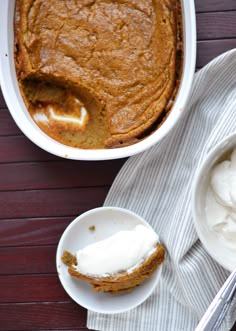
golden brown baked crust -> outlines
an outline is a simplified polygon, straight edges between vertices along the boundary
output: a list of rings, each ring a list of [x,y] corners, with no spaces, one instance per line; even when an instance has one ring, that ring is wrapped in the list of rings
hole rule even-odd
[[[120,146],[133,143],[139,140],[149,131],[156,127],[168,110],[168,105],[176,93],[175,88],[178,83],[179,64],[177,60],[180,42],[177,37],[181,34],[179,7],[179,0],[87,0],[73,1],[16,0],[15,23],[15,59],[18,79],[21,86],[24,98],[31,115],[38,109],[35,105],[41,101],[40,96],[33,93],[33,101],[29,87],[34,83],[36,92],[39,88],[46,95],[51,89],[54,96],[54,85],[64,93],[65,89],[81,100],[90,113],[90,121],[85,130],[75,134],[83,137],[72,138],[65,135],[61,137],[63,143],[84,148],[102,148]],[[53,137],[58,140],[57,132],[46,132]],[[47,131],[46,127],[41,128]]]
[[[130,291],[134,288],[142,283],[149,278],[152,274],[164,260],[164,256],[165,252],[163,245],[158,244],[154,253],[149,256],[140,266],[129,273],[125,271],[110,276],[104,277],[94,277],[90,275],[86,275],[79,272],[74,264],[74,258],[72,254],[65,251],[62,257],[62,261],[69,266],[68,271],[71,276],[77,279],[84,280],[90,283],[94,291],[101,291],[110,293],[114,294],[117,293],[121,293]]]

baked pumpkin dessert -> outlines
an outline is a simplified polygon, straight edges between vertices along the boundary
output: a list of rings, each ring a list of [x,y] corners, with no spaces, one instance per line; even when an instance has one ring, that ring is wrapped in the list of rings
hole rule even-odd
[[[158,241],[157,235],[151,230],[142,225],[138,225],[134,229],[127,231],[121,231],[103,240],[87,246],[73,254],[68,251],[64,251],[62,258],[63,263],[68,266],[68,273],[76,279],[87,281],[91,284],[94,291],[100,291],[113,294],[120,293],[129,292],[149,278],[164,260],[165,249]]]
[[[15,15],[15,61],[18,83],[27,108],[34,121],[47,135],[66,145],[87,149],[119,147],[135,143],[147,136],[162,123],[170,110],[177,92],[181,71],[182,52],[181,43],[181,15],[180,0],[66,0],[62,1],[42,0],[16,0]]]

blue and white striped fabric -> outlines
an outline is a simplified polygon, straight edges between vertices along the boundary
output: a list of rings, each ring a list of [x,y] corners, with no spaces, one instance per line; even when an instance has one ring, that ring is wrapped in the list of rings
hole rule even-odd
[[[195,74],[191,96],[184,116],[181,122],[164,140],[145,152],[128,159],[116,178],[106,199],[105,205],[119,206],[132,210],[145,218],[154,228],[167,249],[167,256],[163,268],[162,279],[154,293],[145,303],[129,312],[115,315],[105,315],[88,311],[87,327],[95,330],[114,331],[179,331],[193,331],[214,297],[230,273],[216,263],[207,253],[198,239],[193,223],[191,207],[191,194],[193,178],[197,167],[203,160],[209,150],[219,141],[228,134],[236,130],[236,48],[218,57],[201,70]],[[220,330],[230,330],[236,318],[236,301],[234,301],[229,310]]]

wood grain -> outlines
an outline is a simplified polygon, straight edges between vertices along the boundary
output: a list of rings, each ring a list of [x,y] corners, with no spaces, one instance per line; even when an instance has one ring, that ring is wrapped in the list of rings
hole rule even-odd
[[[80,162],[68,160],[62,160],[43,162],[23,163],[25,162],[18,163],[0,164],[0,191],[7,190],[7,191],[14,190],[24,190],[56,188],[62,188],[85,187],[111,185],[118,171],[124,163],[126,159],[122,159],[115,162],[111,161],[101,162]]]
[[[201,68],[212,60],[216,57],[234,48],[236,48],[236,38],[234,39],[215,40],[201,41],[198,42],[197,53],[196,67],[199,69]]]
[[[1,288],[0,303],[20,303],[41,302],[45,302],[66,301],[70,302],[71,300],[63,288],[57,275],[55,274],[50,274],[42,275],[36,274],[38,275],[15,275],[1,276],[0,279]]]
[[[22,162],[35,161],[40,161],[55,160],[59,158],[43,150],[31,142],[26,136],[21,135],[19,136],[6,136],[0,137],[0,163]]]
[[[0,87],[0,110],[2,108],[6,108],[7,106],[6,107],[6,102],[5,101]]]
[[[81,308],[74,302],[44,302],[31,304],[26,303],[12,304],[7,303],[0,305],[0,331],[13,331],[44,330],[51,329],[55,330],[72,329],[75,331],[85,328],[86,310]]]
[[[77,216],[89,209],[97,207],[102,205],[108,191],[109,187],[101,186],[102,187],[86,188],[58,189],[48,190],[43,190],[9,191],[0,192],[0,201],[1,211],[0,215],[2,219],[11,218],[45,217],[66,216]]]
[[[1,127],[0,133],[0,137],[3,136],[16,135],[23,134],[15,123],[13,119],[10,114],[9,110],[6,108],[5,104],[2,103],[3,108],[0,109],[0,129]],[[0,106],[2,101],[3,102],[0,97]]]
[[[69,160],[65,158],[58,157],[47,152],[37,146],[32,142],[25,136],[22,133],[21,135],[11,136],[12,135],[4,136],[0,137],[0,163],[30,162],[41,161],[51,161],[49,160],[60,161],[65,160],[68,162],[67,165],[69,167],[75,167],[68,163],[70,162],[74,162],[78,164],[78,161],[74,160]],[[100,161],[101,163],[98,167],[99,162],[90,162],[80,161],[83,169],[82,163],[84,162],[84,167],[88,167],[88,172],[93,168],[96,172],[96,167],[101,168],[102,163],[103,165],[104,168],[109,168],[111,165],[115,167],[119,167],[124,163],[125,159],[121,160],[117,160],[109,161]],[[87,164],[91,163],[90,168]],[[0,130],[1,128],[1,122],[0,124]]]
[[[11,275],[34,274],[41,274],[56,273],[56,264],[55,260],[56,254],[56,250],[57,246],[56,245],[52,246],[36,246],[14,247],[1,247],[0,262],[1,267],[0,270],[0,275]]]
[[[34,218],[12,219],[2,219],[0,224],[0,247],[15,246],[26,246],[32,245],[37,246],[44,245],[57,244],[62,234],[71,221],[76,217],[72,216],[70,217],[42,218]]]
[[[223,11],[227,11],[236,10],[236,1],[234,0],[195,0],[195,8],[197,12],[210,12]]]
[[[196,15],[197,29],[197,37],[198,41],[201,40],[234,38],[236,38],[236,11],[229,11],[227,12],[221,12],[201,13]],[[217,29],[215,28],[217,24]]]

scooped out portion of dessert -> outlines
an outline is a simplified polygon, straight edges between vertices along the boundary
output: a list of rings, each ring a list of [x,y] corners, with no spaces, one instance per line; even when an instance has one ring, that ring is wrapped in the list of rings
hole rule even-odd
[[[149,278],[158,267],[164,260],[165,248],[159,243],[159,239],[156,233],[151,229],[143,225],[138,225],[131,230],[120,231],[105,239],[89,245],[79,250],[74,254],[67,251],[63,252],[62,260],[68,267],[68,271],[71,276],[78,279],[87,281],[91,284],[94,291],[101,291],[111,293],[121,293],[130,291],[137,286]]]

